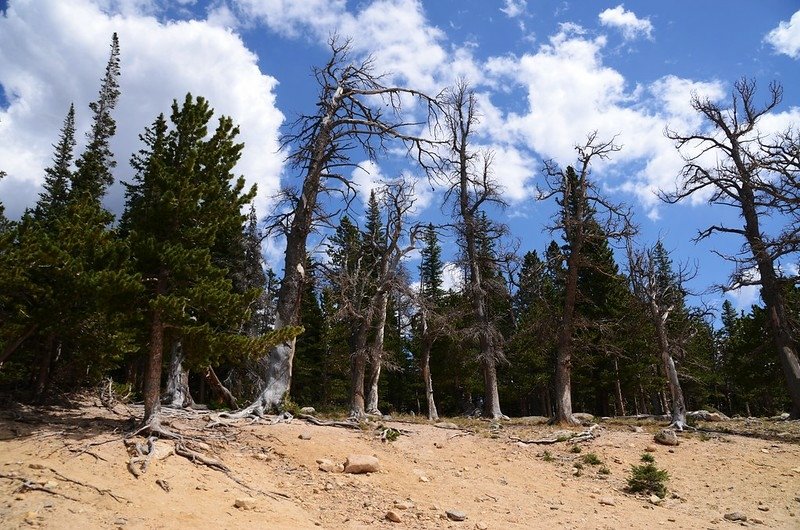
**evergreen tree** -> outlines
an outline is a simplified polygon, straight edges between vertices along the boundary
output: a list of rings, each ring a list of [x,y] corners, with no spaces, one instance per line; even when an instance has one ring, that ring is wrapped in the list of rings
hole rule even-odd
[[[72,163],[74,155],[75,139],[75,114],[74,105],[71,104],[61,130],[58,143],[54,145],[55,150],[52,165],[45,169],[45,178],[42,191],[34,211],[34,219],[41,222],[47,227],[51,227],[54,218],[64,213],[69,197],[69,186],[73,179]]]
[[[287,339],[297,334],[295,328],[286,328],[281,336],[270,335],[260,340],[235,334],[243,322],[249,319],[248,308],[259,292],[237,293],[226,269],[214,262],[212,250],[227,227],[243,225],[241,210],[253,197],[255,190],[244,191],[244,178],[235,179],[231,173],[243,146],[234,142],[239,131],[228,117],[221,117],[214,133],[208,138],[208,128],[213,112],[205,98],[187,95],[181,107],[174,101],[169,125],[161,114],[141,137],[145,147],[130,162],[136,171],[132,184],[127,184],[127,204],[122,223],[127,230],[136,270],[141,276],[145,292],[140,304],[149,338],[148,364],[144,389],[145,409],[144,426],[151,431],[160,432],[159,400],[163,349],[179,339],[190,363],[199,366],[210,365],[222,356],[263,350],[268,342]]]
[[[72,182],[70,193],[76,197],[86,194],[90,198],[97,201],[103,196],[107,188],[113,181],[112,170],[116,165],[110,146],[110,140],[116,132],[116,122],[112,115],[120,94],[118,79],[120,74],[119,42],[116,32],[112,36],[110,55],[97,100],[88,105],[93,113],[91,130],[87,132],[87,147],[76,163],[77,169]]]
[[[424,299],[431,302],[435,302],[440,299],[443,294],[443,270],[444,266],[441,256],[442,250],[438,240],[438,236],[435,227],[430,223],[426,226],[423,236],[423,246],[421,250],[420,277],[420,291]]]

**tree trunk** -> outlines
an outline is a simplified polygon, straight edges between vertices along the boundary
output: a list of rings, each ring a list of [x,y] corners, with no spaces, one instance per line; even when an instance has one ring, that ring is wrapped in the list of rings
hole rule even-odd
[[[39,369],[34,389],[34,397],[37,401],[41,400],[47,388],[49,383],[53,359],[53,350],[55,349],[56,341],[55,334],[51,332],[47,336],[45,340],[44,348],[39,359]]]
[[[160,421],[161,404],[160,399],[160,389],[162,369],[164,324],[162,310],[157,307],[153,309],[150,326],[149,352],[144,384],[144,410],[143,427],[153,432],[161,430]],[[155,293],[157,297],[166,291],[167,279],[165,271],[159,271]]]
[[[367,341],[368,326],[368,322],[362,322],[357,329],[355,333],[351,338],[351,376],[350,399],[350,408],[349,417],[356,419],[362,419],[365,415],[365,376],[367,357],[366,345]]]
[[[156,308],[153,312],[150,331],[149,355],[144,384],[144,415],[143,424],[151,430],[157,430],[160,426],[160,387],[162,367],[163,347],[163,326],[161,310]]]
[[[165,394],[162,397],[162,403],[172,408],[188,408],[194,406],[194,401],[191,395],[189,387],[189,372],[183,368],[183,362],[185,357],[180,340],[175,340],[172,345],[171,349],[170,364],[167,378]]]
[[[427,403],[428,420],[435,421],[439,419],[438,413],[435,402],[430,365],[430,357],[432,345],[429,340],[425,340],[423,348],[422,365],[421,369],[425,387],[425,391]]]
[[[626,416],[625,404],[622,392],[621,385],[618,362],[618,357],[614,356],[615,380],[615,393],[617,405],[617,415]]]
[[[791,413],[796,420],[800,411],[800,362],[796,343],[792,337],[791,329],[786,310],[786,305],[780,282],[775,271],[774,260],[760,231],[759,220],[755,205],[755,198],[751,187],[746,180],[740,194],[742,211],[745,222],[745,234],[761,277],[761,296],[765,304],[767,319],[776,352],[780,360],[793,408]]]
[[[572,250],[567,261],[567,275],[565,289],[565,298],[563,315],[558,340],[556,364],[555,388],[556,398],[554,423],[575,425],[579,423],[572,417],[571,384],[571,373],[573,342],[574,314],[577,295],[578,271],[578,257],[580,250],[580,243]]]
[[[5,346],[1,355],[0,356],[0,368],[11,355],[29,338],[33,335],[39,326],[34,324],[25,329],[22,334],[10,342]]]
[[[388,293],[382,292],[378,301],[378,320],[376,324],[375,334],[372,343],[370,359],[371,357],[370,383],[366,406],[366,412],[369,414],[381,415],[378,405],[379,397],[379,382],[382,364],[383,351],[388,303]]]
[[[211,366],[208,366],[205,371],[204,377],[209,384],[215,396],[223,402],[227,406],[232,409],[238,408],[237,401],[229,390],[229,389],[224,386]]]

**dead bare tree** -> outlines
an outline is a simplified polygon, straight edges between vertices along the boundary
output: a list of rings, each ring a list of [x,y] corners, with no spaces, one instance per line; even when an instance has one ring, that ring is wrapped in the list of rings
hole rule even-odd
[[[577,420],[572,416],[571,371],[574,346],[575,320],[575,309],[578,296],[578,281],[580,269],[587,267],[583,249],[592,238],[618,239],[634,232],[629,213],[626,208],[612,203],[605,199],[589,178],[592,164],[597,160],[607,159],[622,148],[611,141],[598,141],[596,132],[591,132],[583,145],[576,145],[578,155],[576,167],[568,166],[564,171],[553,161],[546,161],[544,170],[547,180],[548,190],[540,190],[539,199],[545,200],[555,196],[559,209],[554,218],[554,223],[549,227],[551,231],[562,231],[565,244],[567,266],[562,317],[558,335],[555,386],[556,401],[554,422],[566,424],[578,424]],[[598,220],[598,215],[605,216],[604,221]]]
[[[384,335],[389,297],[392,293],[405,290],[405,278],[402,274],[401,260],[415,248],[418,228],[408,226],[408,216],[414,205],[414,191],[412,183],[401,178],[385,185],[379,193],[386,215],[385,232],[380,249],[367,249],[377,252],[376,259],[364,259],[364,254],[357,249],[345,248],[343,259],[337,259],[333,267],[325,267],[326,275],[338,293],[339,317],[347,319],[354,326],[350,341],[351,373],[350,416],[357,419],[369,414],[380,414],[378,407],[378,388],[381,368],[384,356]],[[370,369],[368,389],[365,393],[366,368],[369,362]]]
[[[344,197],[346,205],[353,198],[353,184],[340,172],[343,168],[356,166],[349,155],[357,149],[371,159],[391,141],[401,142],[424,165],[430,152],[428,140],[418,131],[426,124],[405,120],[401,113],[401,99],[412,98],[421,103],[426,112],[425,121],[430,127],[435,118],[437,103],[435,99],[413,89],[385,86],[373,71],[371,58],[357,63],[349,57],[349,43],[332,36],[329,42],[332,58],[322,67],[313,71],[320,90],[315,113],[301,116],[295,123],[294,132],[286,136],[283,142],[290,150],[289,160],[294,168],[302,172],[302,183],[297,193],[288,192],[288,210],[271,221],[272,227],[284,231],[286,244],[283,279],[278,294],[274,328],[278,329],[299,324],[299,309],[306,263],[306,242],[315,224],[332,218],[336,212],[323,212],[319,196],[338,194]],[[290,388],[295,341],[291,340],[272,348],[268,356],[260,362],[264,369],[265,386],[252,404],[231,416],[237,417],[260,416],[280,407]]]
[[[474,323],[474,333],[478,346],[478,355],[484,378],[485,405],[484,414],[495,419],[503,417],[500,407],[496,365],[506,360],[502,350],[503,339],[488,312],[487,286],[482,276],[480,250],[478,246],[479,215],[487,204],[504,205],[499,193],[499,187],[492,177],[491,170],[492,156],[490,152],[473,149],[474,128],[479,121],[476,94],[462,79],[446,96],[444,119],[449,148],[444,169],[448,186],[445,196],[445,203],[452,203],[461,233],[460,238],[466,262],[467,278],[466,285]]]
[[[678,351],[678,342],[669,336],[669,324],[676,312],[681,309],[686,293],[684,284],[696,275],[686,264],[681,264],[676,272],[672,270],[667,252],[659,240],[654,246],[639,250],[634,248],[632,241],[627,239],[628,273],[634,294],[645,306],[651,323],[655,332],[657,344],[671,398],[671,427],[681,431],[687,427],[685,402],[677,371],[674,352]]]
[[[789,131],[772,140],[758,129],[758,122],[779,105],[782,99],[782,87],[776,83],[770,84],[767,102],[760,106],[755,102],[756,85],[754,80],[742,79],[734,84],[731,103],[725,107],[707,98],[694,95],[691,102],[693,108],[704,120],[705,127],[693,133],[684,134],[668,129],[665,134],[675,142],[685,161],[676,190],[661,194],[667,203],[677,203],[698,193],[708,193],[708,204],[734,207],[742,217],[742,227],[714,224],[700,231],[695,240],[703,240],[715,234],[732,234],[745,239],[741,250],[733,255],[719,254],[734,264],[734,270],[723,290],[730,290],[749,285],[760,285],[774,348],[780,360],[793,406],[792,417],[800,417],[800,365],[795,330],[789,318],[784,290],[795,279],[782,276],[779,269],[781,260],[797,253],[800,230],[797,178],[799,174],[797,134]],[[764,220],[767,216],[787,221],[777,234],[771,235],[765,231]]]

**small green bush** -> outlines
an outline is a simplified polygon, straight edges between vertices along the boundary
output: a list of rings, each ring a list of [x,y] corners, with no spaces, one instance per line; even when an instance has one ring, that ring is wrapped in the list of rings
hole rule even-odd
[[[602,462],[598,456],[596,454],[592,453],[587,453],[589,454],[586,454],[582,457],[583,463],[590,465],[598,465],[602,464]]]
[[[647,463],[653,463],[656,461],[655,460],[654,456],[650,453],[643,453],[640,457],[640,461]]]
[[[665,497],[667,492],[666,483],[669,478],[667,471],[659,469],[652,463],[647,463],[639,466],[632,466],[631,471],[631,476],[628,480],[627,490],[632,493],[639,493],[654,494],[661,498]]]
[[[547,462],[551,462],[555,460],[551,453],[549,451],[545,450],[542,454],[542,459]]]
[[[573,445],[570,450],[571,453],[581,453],[582,450],[580,446],[576,445]]]
[[[598,469],[598,473],[602,475],[610,475],[611,473],[610,469],[607,466],[603,465]]]

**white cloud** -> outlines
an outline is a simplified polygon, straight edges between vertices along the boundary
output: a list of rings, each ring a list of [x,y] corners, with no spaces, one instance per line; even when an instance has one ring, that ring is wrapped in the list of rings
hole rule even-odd
[[[772,30],[765,36],[764,40],[774,48],[779,53],[787,55],[794,59],[800,58],[800,10],[794,13],[789,21],[781,21],[777,27]]]
[[[527,6],[527,0],[504,0],[504,7],[499,10],[507,15],[510,18],[514,18],[524,13]]]
[[[634,12],[625,10],[622,4],[616,7],[607,9],[599,14],[599,20],[602,25],[616,28],[621,31],[625,40],[633,40],[639,37],[643,37],[649,40],[652,40],[653,25],[648,18],[639,19]]]
[[[507,143],[518,141],[546,159],[553,159],[563,165],[573,163],[576,155],[574,145],[585,141],[587,133],[597,130],[600,140],[614,137],[623,150],[613,154],[611,160],[598,163],[594,168],[596,177],[605,177],[604,185],[634,194],[655,219],[660,202],[654,192],[659,189],[671,189],[683,163],[672,142],[663,135],[666,124],[678,130],[694,129],[701,124],[689,102],[693,91],[716,98],[725,94],[719,82],[701,82],[668,76],[647,87],[629,87],[623,75],[603,63],[602,52],[606,44],[605,39],[588,37],[580,26],[568,24],[561,26],[561,30],[535,52],[518,57],[508,56],[490,59],[486,71],[499,79],[512,78],[528,92],[528,107],[524,112],[503,114],[494,111],[486,115],[502,133]]]
[[[442,286],[443,290],[453,290],[458,291],[462,289],[464,285],[464,270],[455,263],[451,262],[447,262],[443,265]]]
[[[35,200],[60,127],[70,102],[76,105],[79,144],[83,142],[90,118],[87,103],[95,99],[107,60],[111,33],[119,33],[121,53],[121,97],[114,114],[118,127],[112,144],[118,164],[116,178],[126,180],[132,175],[127,160],[139,147],[138,134],[162,112],[168,114],[173,97],[181,100],[187,92],[206,97],[218,114],[231,115],[242,131],[238,139],[247,145],[235,171],[259,186],[258,210],[263,213],[268,196],[276,191],[283,162],[279,153],[278,130],[284,118],[275,105],[274,88],[277,80],[260,72],[255,54],[248,50],[237,35],[202,21],[182,21],[162,23],[150,15],[153,3],[138,1],[102,2],[79,0],[67,3],[56,0],[27,1],[11,0],[5,17],[0,17],[0,80],[10,105],[0,111],[0,158],[9,176],[0,183],[0,191],[10,215],[18,215]],[[110,189],[107,203],[116,213],[122,209],[123,193],[121,184]]]

